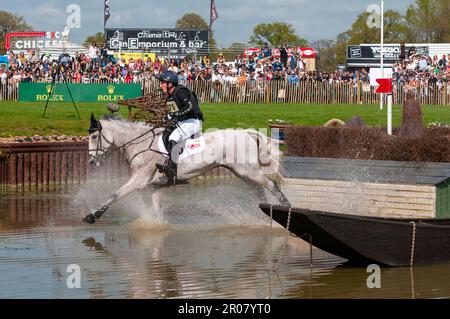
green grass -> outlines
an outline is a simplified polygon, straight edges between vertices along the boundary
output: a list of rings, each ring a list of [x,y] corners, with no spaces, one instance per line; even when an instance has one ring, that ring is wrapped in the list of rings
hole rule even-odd
[[[386,126],[386,109],[380,110],[378,105],[327,105],[293,104],[202,104],[201,108],[205,116],[204,129],[213,128],[266,128],[269,119],[281,119],[301,125],[322,125],[332,118],[337,118],[345,121],[356,115],[360,115],[369,126]],[[71,103],[50,103],[45,118],[43,118],[44,104],[38,103],[32,103],[1,101],[0,106],[0,136],[31,135],[50,135],[54,134],[77,135],[87,135],[91,111],[98,118],[107,113],[104,103],[76,103],[82,119],[78,120],[75,109]],[[450,123],[450,106],[424,106],[422,109],[425,125],[436,121]],[[401,119],[401,107],[397,105],[393,109],[393,126],[399,126]],[[127,110],[121,110],[122,115],[126,116]]]

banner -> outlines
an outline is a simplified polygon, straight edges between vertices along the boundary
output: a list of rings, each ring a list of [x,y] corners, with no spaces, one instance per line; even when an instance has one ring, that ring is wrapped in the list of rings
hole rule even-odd
[[[110,50],[119,51],[119,50],[130,51],[152,52],[160,56],[167,56],[178,59],[184,58],[188,55],[192,54],[203,55],[208,54],[209,40],[209,31],[201,29],[191,29],[187,30],[177,29],[106,29],[106,42]]]
[[[126,63],[129,63],[129,60],[132,59],[136,61],[136,60],[140,59],[144,62],[146,62],[149,57],[153,63],[154,62],[157,56],[153,53],[149,53],[129,52],[115,52],[113,56],[117,59],[125,59]]]
[[[70,91],[70,94],[65,83],[55,83],[52,93],[51,83],[19,83],[19,101],[24,102],[40,102],[45,103],[50,94],[50,102],[72,102],[70,95],[71,92],[75,102],[116,102],[128,99],[142,96],[141,84],[80,84],[72,83],[68,84]]]
[[[381,45],[348,45],[347,48],[347,62],[349,66],[376,66],[380,64],[381,56]],[[400,60],[400,45],[392,45],[388,44],[383,46],[383,58],[384,62],[387,66],[391,66]],[[415,49],[416,54],[420,54],[429,55],[429,46],[420,46],[414,47],[410,46],[406,46],[406,52],[409,52],[411,48]]]

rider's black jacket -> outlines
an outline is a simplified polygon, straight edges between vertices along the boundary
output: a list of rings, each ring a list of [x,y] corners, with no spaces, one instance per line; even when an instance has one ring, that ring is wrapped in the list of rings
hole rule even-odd
[[[169,95],[168,104],[170,109],[169,114],[172,118],[174,118],[178,121],[184,121],[188,119],[193,118],[203,120],[203,116],[200,110],[198,100],[194,92],[191,91],[186,87],[182,85],[177,85],[171,95]]]

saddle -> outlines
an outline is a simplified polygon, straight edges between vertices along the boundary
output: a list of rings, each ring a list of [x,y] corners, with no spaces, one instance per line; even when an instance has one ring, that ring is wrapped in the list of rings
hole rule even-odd
[[[169,138],[172,133],[176,128],[175,126],[171,126],[165,130],[162,135],[162,139],[165,149],[167,150],[169,146]],[[186,142],[190,139],[193,140],[191,139],[199,138],[201,135],[201,133],[197,133],[199,134],[193,134],[190,138],[183,141],[183,146],[182,144],[179,151],[179,155],[183,153]]]

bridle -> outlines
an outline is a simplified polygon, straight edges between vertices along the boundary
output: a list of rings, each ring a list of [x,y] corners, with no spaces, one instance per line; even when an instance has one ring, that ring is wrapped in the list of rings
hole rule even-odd
[[[96,127],[88,130],[90,134],[97,132],[99,133],[97,145],[95,149],[88,149],[89,155],[93,151],[95,151],[95,155],[90,155],[90,157],[94,158],[96,165],[99,165],[100,161],[104,161],[113,154],[118,151],[122,151],[125,152],[129,146],[136,145],[135,141],[151,133],[151,141],[148,148],[141,151],[133,155],[133,156],[130,160],[130,165],[137,156],[141,154],[149,151],[163,155],[167,154],[153,149],[150,147],[153,145],[155,138],[163,133],[163,131],[155,133],[156,128],[157,129],[164,126],[152,126],[149,130],[120,146],[115,146],[113,142],[107,139],[103,133],[103,129],[100,121],[96,121]],[[102,141],[103,139],[111,146],[107,151],[103,150],[103,145]]]

